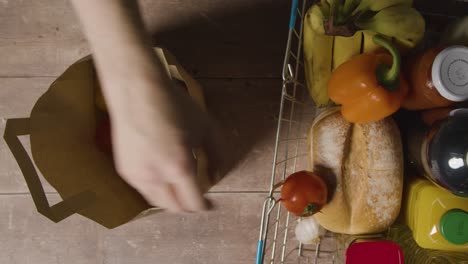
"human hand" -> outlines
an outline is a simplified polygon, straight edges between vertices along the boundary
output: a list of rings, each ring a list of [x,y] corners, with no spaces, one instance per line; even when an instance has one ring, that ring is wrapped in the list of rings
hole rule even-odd
[[[206,151],[211,165],[219,161],[220,147],[219,138],[209,117],[197,106],[180,85],[170,81],[157,79],[150,75],[135,73],[129,77],[122,78],[116,77],[111,80],[102,80],[104,85],[113,85],[107,89],[130,91],[124,95],[114,91],[106,97],[111,98],[109,108],[112,125],[112,138],[115,164],[118,172],[124,180],[136,189],[151,205],[177,212],[184,211],[196,211],[207,209],[207,201],[203,198],[201,187],[196,176],[196,165],[192,148],[203,147]]]
[[[73,5],[79,17],[93,53],[93,57],[111,119],[113,148],[115,164],[118,172],[125,180],[144,196],[149,203],[173,211],[195,211],[205,209],[207,205],[196,177],[195,162],[192,151],[193,148],[203,147],[208,157],[209,169],[213,170],[213,164],[219,163],[220,151],[227,152],[223,147],[219,147],[221,141],[206,113],[200,110],[183,90],[177,87],[172,83],[151,47],[150,38],[144,29],[144,25],[136,1],[90,0],[72,0]]]

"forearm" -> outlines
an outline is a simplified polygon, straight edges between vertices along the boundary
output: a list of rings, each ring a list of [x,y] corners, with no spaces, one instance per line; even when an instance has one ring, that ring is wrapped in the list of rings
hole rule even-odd
[[[160,97],[159,93],[165,93],[157,90],[163,88],[168,80],[162,67],[153,52],[138,9],[137,1],[131,0],[71,0],[79,17],[85,34],[90,45],[106,99],[110,103],[111,110],[119,108],[127,99],[144,100]],[[149,91],[131,91],[132,83],[124,83],[136,78],[151,78],[153,82],[162,84]]]
[[[207,150],[208,157],[219,157],[213,131],[209,118],[195,104],[183,89],[173,84],[152,49],[144,28],[135,0],[71,0],[82,23],[85,34],[90,44],[111,119],[113,158],[116,169],[123,179],[137,190],[152,205],[176,211],[187,211],[191,212],[206,209],[206,204],[196,179],[197,175],[193,155],[193,148],[200,147]]]

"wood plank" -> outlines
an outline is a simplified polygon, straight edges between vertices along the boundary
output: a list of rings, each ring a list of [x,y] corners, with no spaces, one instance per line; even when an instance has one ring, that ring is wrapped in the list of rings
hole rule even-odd
[[[229,1],[217,0],[211,2],[209,7],[194,8],[199,14],[188,23],[168,30],[155,30],[154,38],[156,42],[160,42],[172,50],[183,64],[196,76],[201,78],[210,77],[277,77],[281,76],[282,65],[287,39],[289,11],[291,1],[287,0],[275,1]],[[159,21],[150,20],[149,25],[157,24]]]
[[[278,110],[281,87],[281,81],[277,79],[259,79],[255,80],[243,79],[202,79],[201,82],[204,86],[208,105],[212,114],[226,132],[227,140],[233,144],[234,150],[226,150],[226,154],[233,154],[238,161],[238,165],[216,186],[211,190],[216,192],[235,191],[264,191],[268,189],[272,162]],[[47,89],[54,79],[50,78],[0,78],[0,132],[3,136],[5,120],[9,118],[28,117],[31,110],[36,101]],[[0,143],[0,193],[18,193],[28,192],[20,170],[10,151],[2,139]],[[27,138],[24,138],[26,150],[30,148]],[[47,187],[46,191],[54,191],[52,187]]]
[[[176,215],[167,213],[154,214],[134,221],[112,230],[108,230],[89,220],[77,215],[72,216],[59,223],[55,224],[36,212],[30,197],[26,195],[0,195],[0,214],[4,216],[0,220],[0,231],[2,235],[0,242],[0,263],[18,264],[81,263],[186,263],[195,264],[226,263],[241,264],[254,262],[259,229],[260,213],[264,194],[212,194],[208,196],[216,205],[216,209],[205,213]],[[49,195],[49,200],[56,201],[60,198],[56,195]]]
[[[7,118],[25,118],[29,117],[31,111],[36,101],[47,89],[54,79],[50,78],[0,78],[0,133],[1,137],[0,144],[0,193],[20,193],[28,191],[24,178],[10,150],[3,139],[3,134]],[[30,150],[29,137],[24,136],[20,138],[24,144],[26,150]],[[54,190],[47,182],[43,181],[46,193]]]
[[[52,222],[36,212],[34,205],[30,196],[26,195],[0,195],[0,211],[3,216],[0,221],[0,228],[2,235],[0,242],[0,263],[20,264],[45,263],[95,263],[98,255],[97,247],[98,243],[98,232],[101,228],[78,217],[71,217],[62,223],[56,224]],[[52,201],[58,201],[58,194],[50,196]]]
[[[89,53],[86,41],[82,35],[80,29],[69,1],[60,0],[44,1],[35,1],[31,0],[21,1],[7,1],[0,2],[0,55],[2,59],[0,63],[0,76],[57,76],[70,64]]]
[[[268,0],[254,1],[245,0],[233,1],[215,0],[187,1],[182,0],[160,1],[140,1],[146,22],[156,41],[171,49],[186,67],[198,77],[278,77],[281,71],[281,64],[287,31],[287,21],[289,14],[290,0],[272,1]],[[0,1],[0,76],[57,76],[70,64],[89,53],[88,47],[69,1],[63,0],[34,0],[12,1]]]
[[[238,162],[236,167],[217,185],[213,187],[212,191],[260,191],[268,190],[274,150],[274,146],[281,88],[281,80],[266,79],[262,80],[232,80],[228,81],[212,80],[200,80],[205,87],[207,103],[210,111],[226,133],[227,140],[232,144],[233,148],[225,152],[227,156],[232,155]]]
[[[0,78],[0,117],[5,118],[19,118],[28,117],[35,103],[38,99],[48,88],[55,79],[53,78]]]

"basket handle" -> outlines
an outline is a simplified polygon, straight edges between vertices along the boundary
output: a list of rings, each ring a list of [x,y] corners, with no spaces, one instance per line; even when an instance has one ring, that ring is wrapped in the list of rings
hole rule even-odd
[[[96,198],[96,194],[91,191],[85,191],[72,196],[54,205],[50,206],[37,172],[30,157],[19,140],[18,136],[26,135],[30,135],[30,125],[29,118],[19,118],[17,119],[11,119],[7,120],[4,133],[4,138],[6,142],[17,162],[22,172],[38,212],[56,223],[85,208],[89,206]]]
[[[292,1],[291,12],[289,25],[289,29],[294,29],[295,27],[296,18],[297,14],[298,4],[298,0],[294,0]]]

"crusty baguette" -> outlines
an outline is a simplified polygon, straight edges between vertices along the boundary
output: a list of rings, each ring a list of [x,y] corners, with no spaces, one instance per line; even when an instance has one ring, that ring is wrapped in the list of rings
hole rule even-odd
[[[401,140],[398,128],[391,118],[368,124],[351,124],[344,120],[338,108],[334,108],[326,111],[316,118],[309,133],[309,148],[311,169],[323,173],[331,189],[331,198],[329,202],[320,212],[315,215],[323,227],[334,232],[348,234],[364,234],[384,231],[395,221],[400,209],[403,181],[403,160]]]

